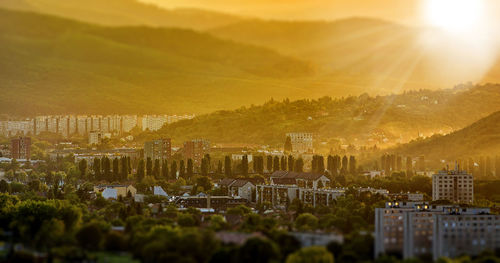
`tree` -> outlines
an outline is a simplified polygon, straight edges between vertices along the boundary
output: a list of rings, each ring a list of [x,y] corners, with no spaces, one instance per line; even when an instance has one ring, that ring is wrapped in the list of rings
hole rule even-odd
[[[151,176],[152,175],[153,163],[151,158],[149,157],[147,157],[146,166],[146,174],[147,176]]]
[[[87,169],[87,161],[86,159],[82,159],[82,161],[81,159],[78,166],[79,168],[81,178],[85,178],[86,173]]]
[[[111,163],[109,158],[108,157],[104,157],[101,161],[102,163],[104,178],[108,181],[112,181],[111,170]]]
[[[231,177],[232,172],[231,163],[231,158],[229,156],[225,156],[224,165],[224,171],[225,177]]]
[[[184,160],[180,160],[179,171],[179,177],[181,178],[185,178],[186,168],[185,169],[185,164]]]
[[[120,179],[122,180],[126,180],[128,176],[128,169],[127,158],[123,157],[121,159],[121,174]]]
[[[295,161],[295,166],[294,171],[297,172],[303,172],[303,169],[304,163],[302,159],[303,158],[300,158]]]
[[[267,240],[259,238],[249,238],[245,243],[239,250],[239,262],[267,263],[270,262],[278,261],[280,256],[279,249],[274,242]]]
[[[137,170],[137,175],[138,181],[141,181],[145,176],[145,164],[144,159],[140,159],[138,163]]]
[[[274,157],[273,166],[273,172],[281,170],[280,169],[280,160],[278,156],[276,156]]]
[[[101,164],[100,159],[96,158],[94,158],[93,165],[92,169],[93,167],[94,176],[96,180],[101,180]]]
[[[176,161],[173,161],[171,165],[171,170],[170,168],[171,175],[171,179],[175,180],[176,178],[177,180],[177,165]]]
[[[200,172],[201,170],[201,175],[204,176],[208,176],[208,160],[206,158],[202,158],[201,163]]]
[[[269,155],[268,157],[267,155],[266,166],[268,172],[272,172],[273,168],[273,157]]]
[[[292,144],[290,136],[287,136],[285,142],[284,147],[284,151],[287,152],[292,152],[293,148],[292,149]]]
[[[291,155],[289,155],[288,158],[288,171],[293,171],[294,169],[294,157]]]
[[[289,255],[285,263],[334,263],[334,257],[325,247],[313,246],[311,247],[305,247]]]
[[[155,179],[159,179],[160,175],[160,161],[159,159],[155,159],[154,164],[153,170],[152,173]]]
[[[119,162],[118,158],[114,158],[113,161],[113,180],[118,180],[120,176],[119,171]]]
[[[303,213],[298,216],[295,221],[295,228],[300,231],[312,231],[316,229],[319,221],[317,217],[309,213]]]
[[[187,169],[186,173],[188,178],[191,178],[193,175],[193,163],[192,159],[188,159],[187,162]]]
[[[217,169],[217,173],[218,175],[222,175],[223,171],[222,162],[220,159],[218,162]]]
[[[162,170],[161,168],[162,178],[164,179],[168,179],[169,175],[168,161],[166,160],[165,159],[162,163]]]
[[[407,177],[411,177],[413,174],[413,169],[412,158],[408,156],[406,159],[406,173]]]
[[[345,156],[342,159],[342,166],[341,170],[343,174],[347,173],[348,171],[348,160],[347,156],[343,155]]]
[[[1,180],[0,181],[0,191],[1,193],[5,193],[9,192],[9,184],[3,179]]]
[[[76,239],[81,246],[86,249],[95,250],[99,248],[100,241],[101,241],[104,235],[101,226],[98,222],[90,222],[81,227],[79,231],[75,234]]]
[[[242,174],[243,176],[247,177],[248,175],[248,156],[246,155],[245,154],[242,158],[241,164]]]
[[[287,169],[287,158],[284,154],[281,158],[281,170],[286,171]]]
[[[357,174],[356,167],[356,160],[354,156],[350,156],[349,161],[349,172],[352,176],[353,175]]]
[[[195,188],[201,187],[202,189],[203,187],[203,191],[210,191],[212,188],[212,184],[210,178],[207,176],[201,176],[197,178],[196,179],[196,183]]]

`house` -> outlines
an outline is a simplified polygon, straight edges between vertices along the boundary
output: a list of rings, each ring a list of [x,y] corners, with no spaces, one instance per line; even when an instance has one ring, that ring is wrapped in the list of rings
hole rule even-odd
[[[331,186],[330,185],[330,179],[323,174],[317,173],[296,172],[288,171],[275,171],[271,176],[271,184],[276,185],[284,184],[287,185],[296,185],[299,187],[306,188],[319,189]]]
[[[255,188],[256,190],[255,184],[250,181],[251,180],[243,179],[234,179],[226,178],[222,180],[221,180],[219,184],[219,186],[227,192],[228,196],[237,196],[245,199],[251,202],[255,202]]]
[[[240,197],[222,196],[211,196],[204,194],[199,194],[195,196],[190,196],[184,195],[180,197],[176,200],[176,204],[182,208],[194,207],[195,208],[212,208],[216,211],[224,211],[230,208],[235,207],[239,205],[247,205],[248,201],[245,199]]]
[[[319,246],[327,246],[330,242],[335,242],[339,244],[343,244],[344,240],[343,235],[339,234],[332,233],[318,232],[289,232],[289,234],[293,236],[300,242],[302,247]]]
[[[105,188],[102,192],[102,194],[103,198],[108,199],[118,199],[117,189],[111,188]]]
[[[153,193],[156,196],[161,196],[168,197],[167,193],[165,192],[161,186],[154,186]]]
[[[130,191],[131,196],[134,197],[137,192],[137,189],[131,185],[100,185],[94,187],[94,192],[98,193],[102,193],[103,197],[107,198],[103,195],[109,196],[110,197],[106,199],[112,198],[116,199],[120,196],[125,198]]]

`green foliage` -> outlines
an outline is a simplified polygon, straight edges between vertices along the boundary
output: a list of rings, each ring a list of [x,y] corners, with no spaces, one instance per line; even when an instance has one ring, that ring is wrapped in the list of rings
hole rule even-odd
[[[245,244],[240,248],[239,255],[239,259],[241,262],[245,262],[266,263],[275,261],[279,260],[280,256],[279,249],[274,242],[265,239],[257,238],[252,238],[247,240]]]
[[[298,251],[293,253],[286,258],[286,263],[323,263],[334,263],[334,258],[330,252],[324,247],[316,247],[312,246],[314,247],[309,247],[303,248]]]
[[[300,231],[311,231],[315,230],[318,226],[318,218],[313,215],[309,213],[303,213],[296,218],[295,223],[295,228],[299,230]]]
[[[76,107],[83,112],[119,113],[136,112],[207,112],[218,109],[222,106],[232,108],[251,102],[256,103],[272,96],[279,97],[282,89],[276,90],[283,83],[295,85],[293,81],[286,79],[313,75],[313,69],[309,64],[298,59],[284,56],[268,49],[219,39],[207,34],[189,30],[169,28],[155,28],[142,26],[114,28],[91,25],[49,16],[0,10],[0,45],[5,51],[0,67],[10,69],[1,71],[0,76],[7,83],[0,98],[0,109],[5,112],[28,114],[35,109],[39,112],[55,112],[70,111]],[[51,78],[43,78],[39,73],[46,71],[58,72]],[[9,100],[10,96],[24,96],[23,100],[16,103]],[[297,94],[306,95],[305,90],[297,89]],[[237,93],[226,91],[229,89],[239,90]],[[81,94],[93,94],[92,99],[87,95]],[[90,98],[94,103],[87,103]],[[206,103],[200,104],[200,99]]]

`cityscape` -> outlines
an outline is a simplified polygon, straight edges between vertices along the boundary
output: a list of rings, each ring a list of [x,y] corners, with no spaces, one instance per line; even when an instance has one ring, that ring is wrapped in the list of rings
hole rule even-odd
[[[500,83],[500,4],[493,0],[430,0],[316,1],[216,0],[209,2],[190,0],[116,0],[110,1],[0,0],[0,168],[0,262],[173,262],[344,263],[359,262],[390,263],[465,263],[500,262]]]

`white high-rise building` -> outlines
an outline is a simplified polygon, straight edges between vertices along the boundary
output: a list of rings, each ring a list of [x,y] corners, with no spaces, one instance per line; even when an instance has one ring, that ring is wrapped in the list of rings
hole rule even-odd
[[[97,145],[102,143],[102,140],[104,137],[103,133],[100,131],[91,131],[89,134],[89,145]]]
[[[165,123],[166,125],[167,121],[167,115],[146,115],[142,116],[142,129],[143,131],[147,130],[152,131],[156,131],[162,128]]]
[[[456,203],[465,203],[472,204],[474,199],[473,196],[473,176],[469,174],[465,171],[460,171],[458,169],[451,171],[442,171],[432,176],[432,195],[433,201],[438,200],[447,200]]]
[[[286,136],[291,138],[292,148],[292,152],[299,153],[312,153],[314,152],[313,143],[313,134],[311,133],[287,133]]]

